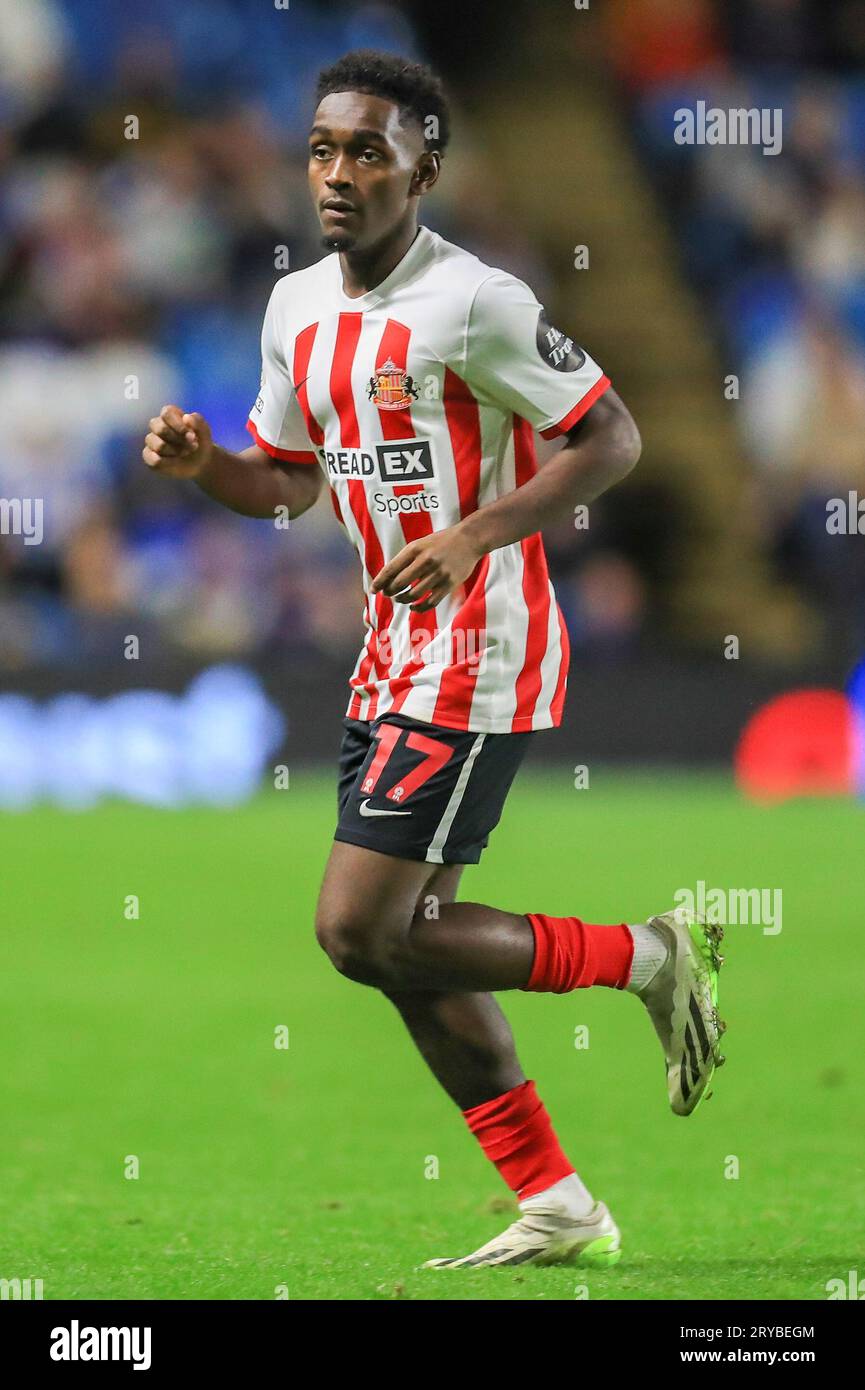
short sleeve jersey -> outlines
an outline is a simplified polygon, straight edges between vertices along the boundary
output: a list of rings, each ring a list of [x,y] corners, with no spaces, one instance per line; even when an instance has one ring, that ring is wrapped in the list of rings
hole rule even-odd
[[[281,279],[273,289],[262,329],[262,384],[247,425],[258,445],[277,460],[319,466],[329,483],[334,510],[360,557],[366,595],[363,644],[350,679],[349,716],[367,721],[396,710],[431,724],[480,732],[517,732],[560,724],[569,668],[567,632],[553,591],[539,533],[488,553],[464,583],[426,614],[370,590],[375,574],[409,542],[451,525],[528,481],[536,472],[534,429],[549,438],[567,433],[610,385],[608,378],[582,348],[552,325],[528,285],[421,227],[405,256],[381,284],[358,298],[346,295],[337,254]]]

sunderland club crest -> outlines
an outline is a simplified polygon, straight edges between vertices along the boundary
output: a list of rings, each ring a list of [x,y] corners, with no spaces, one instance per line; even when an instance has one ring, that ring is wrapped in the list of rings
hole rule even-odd
[[[381,367],[376,369],[376,374],[369,379],[368,398],[382,410],[397,410],[407,408],[418,398],[418,389],[411,376],[404,372],[389,358]]]

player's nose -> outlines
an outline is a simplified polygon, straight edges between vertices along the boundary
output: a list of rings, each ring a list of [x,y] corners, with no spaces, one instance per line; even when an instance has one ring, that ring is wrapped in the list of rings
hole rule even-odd
[[[350,165],[343,155],[338,155],[330,166],[324,181],[326,186],[333,189],[342,191],[347,187],[351,186],[352,182],[350,175]]]

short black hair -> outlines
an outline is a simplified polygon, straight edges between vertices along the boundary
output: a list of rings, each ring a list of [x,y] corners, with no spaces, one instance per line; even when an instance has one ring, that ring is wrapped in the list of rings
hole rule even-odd
[[[356,91],[394,101],[403,113],[414,119],[425,133],[425,150],[435,150],[443,155],[450,139],[450,124],[448,104],[441,79],[430,67],[398,56],[370,49],[360,49],[347,53],[334,64],[320,72],[316,92],[316,104],[333,92]],[[426,135],[427,121],[434,116],[438,133],[435,138]]]

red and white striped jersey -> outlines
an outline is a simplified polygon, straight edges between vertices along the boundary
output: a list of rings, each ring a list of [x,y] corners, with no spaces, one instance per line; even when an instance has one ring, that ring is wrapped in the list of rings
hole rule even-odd
[[[569,657],[566,629],[550,582],[540,533],[483,556],[466,582],[425,614],[369,590],[374,577],[408,542],[444,528],[525,483],[536,471],[533,428],[548,437],[566,433],[611,384],[594,360],[548,323],[541,305],[526,284],[422,227],[403,259],[378,287],[354,299],[344,292],[339,257],[334,254],[277,282],[269,301],[262,332],[263,379],[247,426],[260,447],[277,459],[321,466],[330,486],[334,509],[360,556],[366,593],[365,639],[350,681],[349,716],[366,721],[397,710],[425,722],[471,731],[497,733],[550,727],[561,723]]]

